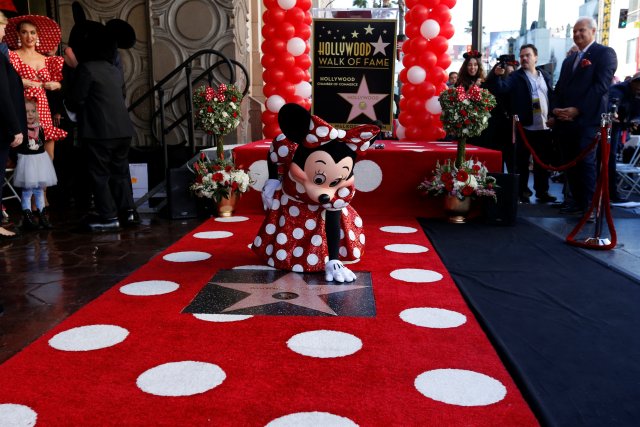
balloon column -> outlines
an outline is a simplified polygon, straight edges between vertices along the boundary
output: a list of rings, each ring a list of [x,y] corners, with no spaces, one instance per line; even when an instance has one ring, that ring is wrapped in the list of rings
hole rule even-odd
[[[273,138],[281,133],[277,121],[278,112],[285,103],[296,103],[310,110],[311,85],[309,69],[311,65],[309,40],[311,35],[311,26],[312,20],[310,12],[311,0],[263,0],[265,8],[262,31],[263,38],[261,63],[264,69],[263,74],[264,87],[263,92],[266,98],[266,110],[262,113],[263,131],[266,138]]]
[[[451,23],[450,9],[455,6],[457,0],[406,0],[406,5],[409,10],[405,16],[407,40],[402,44],[404,69],[400,72],[399,77],[402,84],[399,119],[400,123],[397,134],[400,139],[424,140],[435,140],[444,137],[445,133],[439,118],[441,111],[438,96],[442,90],[446,89],[446,69],[452,64],[448,52],[448,40],[454,35],[454,29]]]

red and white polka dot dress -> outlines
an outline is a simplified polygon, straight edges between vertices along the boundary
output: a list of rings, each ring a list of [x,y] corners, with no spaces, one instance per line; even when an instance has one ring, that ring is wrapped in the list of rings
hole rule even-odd
[[[273,203],[252,245],[252,250],[269,265],[278,269],[300,272],[311,272],[324,271],[325,264],[328,260],[328,252],[325,228],[326,209],[342,211],[341,222],[339,256],[340,261],[354,261],[360,259],[363,253],[365,241],[362,219],[349,204],[355,192],[354,186],[346,187],[339,190],[331,201],[322,205],[313,202],[306,194],[303,187],[295,182],[289,175],[289,168],[296,146],[287,140],[278,138],[272,143],[271,154],[272,160],[276,158],[279,168],[283,173],[283,182],[274,195]]]
[[[14,51],[9,51],[10,61],[22,79],[26,79],[43,83],[55,81],[59,83],[62,79],[62,68],[64,61],[61,56],[45,57],[45,67],[37,71],[23,62],[19,55]],[[50,109],[46,95],[45,89],[41,87],[24,87],[25,98],[35,98],[37,102],[37,108],[39,116],[39,122],[44,131],[46,141],[52,140],[57,141],[65,138],[68,132],[53,126]]]

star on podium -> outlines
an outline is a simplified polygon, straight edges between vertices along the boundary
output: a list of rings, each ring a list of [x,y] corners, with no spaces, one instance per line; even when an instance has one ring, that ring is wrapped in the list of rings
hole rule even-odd
[[[283,302],[338,316],[336,312],[319,296],[358,289],[367,287],[360,285],[310,285],[299,275],[295,273],[289,273],[270,283],[215,283],[219,286],[236,290],[250,294],[250,295],[224,309],[221,313],[255,307],[276,303]]]
[[[370,118],[373,122],[377,119],[373,106],[388,96],[388,94],[378,94],[370,93],[365,75],[363,77],[358,89],[357,93],[338,93],[338,95],[348,101],[351,105],[351,109],[347,121],[348,122],[357,117],[358,115],[363,114]]]

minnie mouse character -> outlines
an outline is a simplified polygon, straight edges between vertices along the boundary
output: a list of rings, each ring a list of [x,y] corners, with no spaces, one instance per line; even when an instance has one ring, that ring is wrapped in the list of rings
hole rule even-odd
[[[262,197],[267,215],[252,245],[252,250],[272,267],[297,272],[316,272],[324,270],[326,281],[349,282],[356,280],[355,274],[343,265],[342,261],[356,261],[362,256],[365,240],[361,218],[349,204],[355,193],[353,169],[357,155],[365,152],[380,129],[373,125],[361,125],[348,131],[338,130],[297,104],[285,104],[278,114],[279,125],[283,133],[274,139],[269,154],[269,179],[263,188]]]

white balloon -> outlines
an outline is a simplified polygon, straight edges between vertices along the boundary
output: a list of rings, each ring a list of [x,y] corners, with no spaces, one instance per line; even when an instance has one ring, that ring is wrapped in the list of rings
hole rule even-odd
[[[298,56],[304,53],[306,49],[306,44],[304,40],[298,37],[292,37],[287,43],[287,50],[290,54],[294,56]]]
[[[418,66],[413,66],[408,70],[407,75],[407,77],[410,83],[415,84],[420,84],[425,81],[426,77],[426,72],[422,67]]]
[[[398,124],[398,126],[396,128],[396,134],[397,138],[401,140],[405,138],[406,136],[405,131],[405,127],[400,124]]]
[[[278,4],[282,9],[287,10],[291,9],[291,8],[295,7],[296,4],[296,0],[278,0]]]
[[[427,39],[431,39],[435,37],[439,34],[440,30],[440,26],[438,22],[432,19],[426,19],[422,24],[420,28],[420,32],[423,37]]]
[[[310,98],[312,94],[312,87],[310,83],[305,81],[304,81],[295,85],[295,95],[299,96],[303,98]]]
[[[267,109],[272,112],[275,113],[279,112],[279,111],[285,103],[285,102],[284,98],[278,95],[273,95],[268,98],[267,97],[266,105]]]
[[[440,114],[442,111],[438,96],[433,96],[428,100],[426,101],[425,106],[426,110],[430,113],[435,115],[436,114]]]

